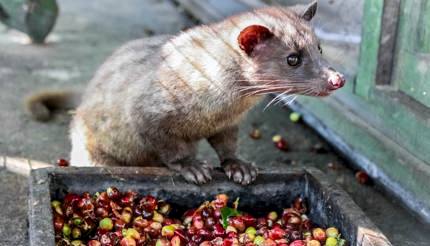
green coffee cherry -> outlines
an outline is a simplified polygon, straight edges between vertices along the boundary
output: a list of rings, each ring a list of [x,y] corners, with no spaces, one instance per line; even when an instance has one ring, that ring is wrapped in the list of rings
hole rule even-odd
[[[337,246],[337,239],[332,237],[328,237],[330,238],[327,238],[325,245],[326,246]]]
[[[108,218],[106,218],[102,219],[99,223],[99,226],[101,229],[109,231],[113,229],[113,223],[112,219]]]
[[[302,116],[298,113],[296,112],[292,112],[294,113],[291,113],[289,117],[290,117],[290,121],[295,123],[299,121],[301,117]]]
[[[326,236],[329,237],[338,238],[336,237],[340,234],[339,233],[338,229],[334,227],[329,227],[331,228],[327,228],[326,231]]]
[[[72,238],[77,239],[79,239],[81,236],[81,231],[80,229],[75,227],[75,228],[72,229],[72,233],[70,234],[72,234]]]
[[[72,230],[71,229],[69,225],[68,224],[64,224],[63,229],[62,227],[62,232],[65,237],[69,237],[71,233]]]
[[[263,245],[265,240],[263,236],[257,236],[256,238],[255,236],[254,243],[255,245],[259,246]]]
[[[245,233],[250,234],[254,234],[255,236],[256,232],[256,229],[255,228],[251,226],[252,227],[248,227],[245,232]]]

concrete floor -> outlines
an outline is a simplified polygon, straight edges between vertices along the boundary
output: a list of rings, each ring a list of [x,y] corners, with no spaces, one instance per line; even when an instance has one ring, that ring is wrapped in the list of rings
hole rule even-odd
[[[102,5],[93,1],[78,0],[72,1],[60,0],[61,13],[54,31],[44,46],[26,45],[23,36],[0,26],[0,117],[1,121],[0,136],[0,155],[23,157],[52,163],[58,158],[67,157],[70,147],[67,135],[67,128],[70,116],[66,114],[58,114],[48,123],[33,122],[23,111],[22,104],[24,96],[34,91],[49,88],[79,88],[84,86],[101,62],[117,47],[125,41],[144,36],[150,33],[173,33],[194,24],[183,12],[168,1],[148,0],[127,0],[127,4],[120,4],[114,0],[104,0]],[[264,105],[269,101],[265,101],[253,110],[242,124],[239,145],[240,154],[246,159],[256,162],[262,168],[275,168],[279,165],[314,166],[324,171],[332,181],[342,186],[365,212],[386,235],[394,245],[430,245],[430,228],[420,223],[392,199],[379,192],[377,187],[359,185],[354,178],[354,173],[339,156],[331,151],[329,146],[306,125],[289,122],[287,110],[278,106],[263,110]],[[27,181],[25,177],[0,169],[0,245],[27,245]],[[290,144],[290,152],[281,152],[272,146],[271,137],[275,134],[282,134]],[[206,143],[202,143],[200,150],[201,157],[215,164],[216,160],[213,152]],[[258,127],[264,136],[259,140],[251,140],[248,135],[253,127]],[[321,144],[328,152],[319,154],[310,151],[317,144]],[[333,163],[337,168],[329,168],[329,163]]]

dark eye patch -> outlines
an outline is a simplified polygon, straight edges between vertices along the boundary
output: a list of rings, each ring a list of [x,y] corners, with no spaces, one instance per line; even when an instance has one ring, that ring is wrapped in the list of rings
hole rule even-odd
[[[323,53],[322,49],[319,43],[318,45],[318,50],[320,53],[321,55]]]

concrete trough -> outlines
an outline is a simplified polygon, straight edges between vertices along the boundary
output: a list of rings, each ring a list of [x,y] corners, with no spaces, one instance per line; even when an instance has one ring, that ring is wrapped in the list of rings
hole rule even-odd
[[[300,169],[286,168],[281,170],[261,172],[256,182],[246,187],[235,184],[227,180],[224,174],[220,172],[214,172],[213,181],[209,184],[198,186],[186,183],[181,177],[168,171],[164,168],[156,168],[114,167],[104,168],[100,167],[82,168],[69,167],[67,168],[46,168],[33,170],[30,177],[29,222],[29,237],[31,246],[55,245],[54,233],[50,203],[51,199],[61,199],[68,192],[82,193],[86,191],[93,193],[103,190],[110,186],[115,186],[121,190],[133,190],[143,194],[150,194],[167,201],[180,210],[184,211],[188,208],[195,207],[204,201],[212,199],[217,193],[226,193],[233,199],[240,197],[240,210],[252,212],[254,214],[259,214],[273,210],[281,211],[283,207],[289,207],[296,196],[303,196],[307,201],[311,220],[323,227],[333,226],[338,227],[344,238],[348,240],[348,245],[379,246],[391,245],[387,239],[352,200],[345,191],[330,183],[321,171],[313,168]]]

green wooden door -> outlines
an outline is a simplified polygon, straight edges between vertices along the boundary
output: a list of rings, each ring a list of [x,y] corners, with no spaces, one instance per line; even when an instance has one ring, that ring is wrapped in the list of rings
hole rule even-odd
[[[384,34],[384,28],[388,28],[383,24],[384,8],[387,2],[391,3],[395,1],[373,0],[366,0],[363,24],[363,41],[361,46],[360,67],[354,88],[354,92],[367,104],[369,113],[378,116],[379,120],[373,124],[384,134],[402,146],[414,156],[430,166],[430,33],[430,1],[424,0],[401,0],[398,6],[397,33]],[[392,58],[392,78],[387,82],[378,81],[378,73],[382,63],[380,49],[389,37],[395,38],[396,43]]]
[[[401,2],[400,23],[398,37],[398,54],[395,69],[394,82],[400,91],[408,95],[424,105],[430,107],[430,23],[430,1],[426,0],[409,0]]]

